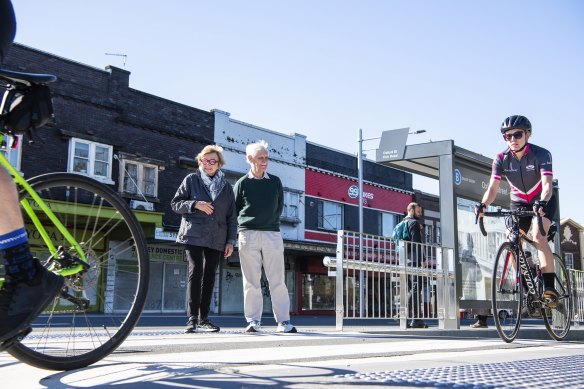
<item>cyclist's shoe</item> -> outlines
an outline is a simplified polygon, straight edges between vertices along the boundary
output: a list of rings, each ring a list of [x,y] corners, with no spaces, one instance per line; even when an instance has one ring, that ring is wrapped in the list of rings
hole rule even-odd
[[[246,333],[257,333],[262,331],[261,328],[261,322],[256,320],[253,320],[249,322],[248,325],[245,330]]]
[[[412,322],[407,325],[407,328],[412,328],[423,329],[428,328],[428,326],[423,320],[419,319],[414,319]]]
[[[543,295],[543,299],[549,308],[556,308],[559,298],[559,294],[556,290],[556,289],[552,287],[549,287],[544,290]]]
[[[476,320],[478,321],[474,323],[469,326],[470,328],[475,329],[481,329],[488,328],[487,322],[479,319],[480,320]]]
[[[279,322],[277,328],[277,332],[288,333],[297,333],[297,329],[293,326],[289,320],[287,321]]]
[[[197,330],[197,321],[198,321],[196,317],[190,317],[186,324],[187,324],[187,326],[184,331],[184,333],[195,333]]]
[[[25,282],[16,282],[9,276],[7,276],[0,292],[0,343],[1,343],[18,335],[30,325],[30,324],[60,292],[64,284],[64,278],[38,265],[38,270],[36,275],[33,280]]]
[[[199,320],[197,327],[199,331],[204,332],[219,332],[221,328],[217,326],[212,323],[207,319],[203,319],[205,320]]]

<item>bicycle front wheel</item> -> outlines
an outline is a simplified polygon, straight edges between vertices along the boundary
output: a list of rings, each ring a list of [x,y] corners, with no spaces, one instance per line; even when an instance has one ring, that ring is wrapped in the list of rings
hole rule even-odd
[[[88,177],[70,173],[53,173],[36,177],[28,181],[31,185],[80,245],[90,267],[83,272],[66,277],[64,293],[55,299],[33,323],[33,332],[6,351],[21,361],[40,368],[56,370],[70,370],[87,366],[100,360],[115,350],[125,339],[138,321],[144,305],[148,288],[149,266],[146,242],[142,228],[125,202],[110,188]],[[43,264],[55,271],[63,265],[55,265],[48,248],[32,228],[29,237],[30,248]],[[36,212],[46,229],[53,244],[65,247],[65,252],[75,257],[77,253],[42,212]],[[34,209],[38,209],[36,202],[29,198],[29,194],[24,191],[20,198],[27,198]],[[25,223],[28,227],[33,226],[29,216],[25,213]]]
[[[563,260],[556,254],[554,254],[555,286],[560,296],[556,308],[552,309],[545,307],[541,307],[541,313],[544,319],[544,323],[549,334],[554,340],[561,340],[565,338],[570,330],[572,314],[572,299],[570,277]]]
[[[501,339],[508,343],[512,342],[516,337],[520,328],[521,318],[522,290],[521,284],[518,282],[516,269],[517,263],[516,255],[514,246],[508,242],[504,242],[499,249],[495,260],[492,277],[491,292],[492,306],[495,325]]]

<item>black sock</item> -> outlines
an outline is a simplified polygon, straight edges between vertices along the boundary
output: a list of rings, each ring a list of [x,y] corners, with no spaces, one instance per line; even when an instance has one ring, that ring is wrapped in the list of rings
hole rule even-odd
[[[542,273],[544,288],[554,288],[555,290],[555,273]]]
[[[5,271],[11,278],[17,282],[29,281],[33,280],[36,275],[38,270],[36,261],[30,251],[28,243],[24,243],[4,249],[4,261]]]

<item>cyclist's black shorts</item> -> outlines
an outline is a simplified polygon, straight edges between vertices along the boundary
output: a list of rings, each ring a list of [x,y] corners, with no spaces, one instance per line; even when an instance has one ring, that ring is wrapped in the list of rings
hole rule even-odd
[[[552,196],[548,202],[547,207],[547,212],[544,217],[549,219],[552,223],[555,219],[557,208],[557,202],[555,196]],[[519,220],[519,228],[525,232],[527,232],[531,226],[532,222],[532,217],[520,217]],[[532,211],[533,209],[533,204],[528,204],[515,202],[511,202],[511,210],[518,210],[520,209]]]

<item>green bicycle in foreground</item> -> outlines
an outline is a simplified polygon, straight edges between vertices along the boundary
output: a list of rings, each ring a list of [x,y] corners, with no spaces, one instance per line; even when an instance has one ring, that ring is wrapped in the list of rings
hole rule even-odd
[[[0,165],[10,173],[19,191],[21,206],[33,253],[46,268],[65,277],[65,284],[59,295],[32,324],[33,331],[28,336],[17,338],[3,344],[2,348],[20,361],[41,368],[57,370],[69,370],[87,366],[100,360],[115,350],[131,332],[140,317],[146,298],[149,276],[149,265],[146,241],[143,230],[125,201],[114,191],[105,185],[88,177],[72,173],[49,173],[26,180],[0,152]],[[48,83],[56,79],[54,76],[22,73],[0,70],[0,77],[7,91],[26,93],[31,86]],[[15,138],[6,134],[0,127],[0,143],[8,149]],[[4,97],[0,107],[1,116],[8,112],[9,101]],[[4,280],[0,278],[0,288]]]

